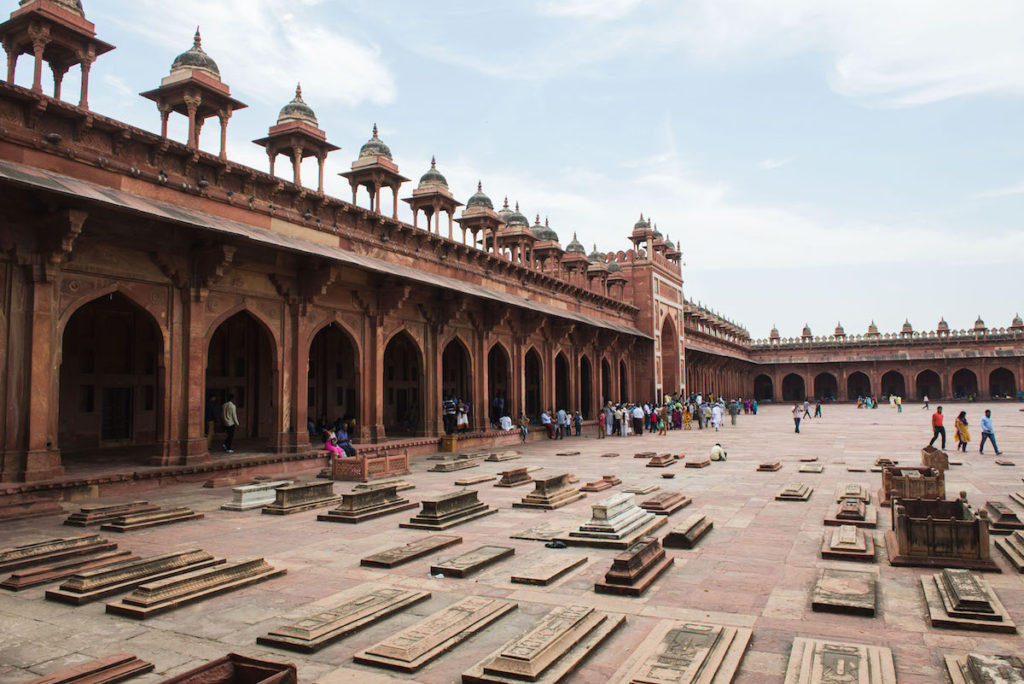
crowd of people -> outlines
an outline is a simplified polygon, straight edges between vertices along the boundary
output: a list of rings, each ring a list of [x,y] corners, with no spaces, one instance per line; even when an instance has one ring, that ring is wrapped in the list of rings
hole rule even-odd
[[[984,454],[984,449],[987,442],[991,442],[992,448],[997,456],[1002,454],[997,445],[994,432],[994,424],[992,419],[991,410],[985,410],[983,416],[980,420],[981,440],[979,447],[979,454]],[[966,410],[960,412],[954,422],[955,435],[957,442],[957,450],[966,453],[968,444],[971,438]],[[946,434],[944,423],[943,406],[938,406],[931,418],[933,434],[928,446],[934,446],[935,440],[940,440],[940,448],[944,450],[946,446]]]

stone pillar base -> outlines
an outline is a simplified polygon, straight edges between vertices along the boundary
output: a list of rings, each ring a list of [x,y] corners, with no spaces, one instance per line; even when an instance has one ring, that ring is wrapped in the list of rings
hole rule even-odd
[[[29,482],[46,480],[61,477],[66,473],[61,463],[61,452],[57,450],[40,450],[25,452],[7,452],[0,454],[0,481],[7,482]]]

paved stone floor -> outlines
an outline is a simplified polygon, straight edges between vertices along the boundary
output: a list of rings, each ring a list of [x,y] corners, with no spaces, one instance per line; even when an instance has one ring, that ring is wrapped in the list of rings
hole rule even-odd
[[[139,496],[163,505],[188,505],[207,514],[204,520],[109,536],[140,556],[193,546],[230,559],[260,556],[289,571],[282,577],[140,622],[105,614],[103,601],[76,608],[43,600],[43,587],[16,593],[0,591],[0,684],[21,681],[112,652],[127,651],[156,664],[156,671],[131,681],[155,682],[231,651],[298,664],[300,681],[361,682],[404,680],[431,683],[458,682],[460,674],[558,604],[583,603],[626,614],[628,621],[571,678],[580,682],[605,682],[661,618],[706,620],[753,628],[753,637],[735,682],[782,683],[792,640],[799,635],[891,646],[899,679],[902,683],[947,682],[941,656],[969,651],[1019,655],[1024,649],[1021,637],[931,628],[918,579],[927,570],[889,567],[880,543],[874,565],[820,559],[822,520],[839,482],[867,482],[875,500],[880,474],[846,472],[847,465],[869,466],[880,455],[915,465],[930,434],[929,412],[910,404],[901,415],[890,409],[858,410],[850,406],[825,406],[823,419],[806,421],[795,436],[787,406],[765,407],[758,416],[740,416],[737,427],[634,438],[587,438],[533,442],[522,448],[524,458],[451,473],[426,472],[432,462],[418,458],[408,479],[417,487],[403,494],[414,501],[455,489],[454,479],[529,465],[542,466],[537,475],[573,472],[584,482],[615,472],[624,483],[553,512],[511,509],[533,486],[505,489],[479,484],[480,499],[501,512],[450,530],[464,538],[462,544],[391,570],[361,568],[359,558],[424,536],[424,531],[397,528],[414,510],[354,525],[316,522],[317,510],[284,517],[218,510],[231,496],[230,488],[202,489],[196,483],[171,486]],[[592,584],[609,568],[614,550],[585,549],[589,562],[548,588],[510,584],[510,575],[540,558],[567,551],[545,549],[543,543],[508,539],[509,535],[546,521],[569,529],[589,518],[590,505],[630,485],[652,483],[693,496],[693,504],[670,517],[669,526],[698,511],[709,515],[715,527],[694,551],[669,550],[677,562],[641,599],[595,595]],[[353,663],[352,654],[470,594],[515,600],[520,608],[414,675],[397,674]],[[257,646],[254,640],[271,628],[333,603],[338,593],[375,584],[431,591],[433,598],[309,656]],[[991,453],[979,457],[977,422],[987,404],[945,405],[949,424],[960,409],[968,409],[973,439],[963,463],[948,473],[948,495],[964,490],[976,508],[993,498],[1019,509],[1006,495],[1024,487],[1024,414],[1017,403],[992,403],[999,444],[1016,467],[996,466]],[[810,589],[818,569],[828,567],[871,571],[879,575],[879,611],[875,618],[816,613],[810,609]],[[434,579],[427,573],[431,563],[488,542],[514,546],[516,555],[466,579]],[[704,469],[649,469],[633,452],[652,450],[704,455],[717,440],[729,451],[729,460]],[[4,524],[0,529],[0,547],[79,533],[55,516]],[[1024,623],[1024,580],[992,549],[1005,573],[985,575],[1017,623]],[[807,503],[774,501],[777,491],[794,480],[816,488]],[[825,466],[822,474],[798,474],[798,458],[813,455]],[[780,459],[784,468],[774,473],[754,472],[757,462]],[[888,509],[880,510],[876,540],[891,523]],[[581,450],[580,456],[558,457],[556,451]],[[676,472],[675,480],[662,480],[662,472]],[[619,458],[600,458],[610,450],[620,452]],[[336,483],[336,492],[348,491],[349,484]]]

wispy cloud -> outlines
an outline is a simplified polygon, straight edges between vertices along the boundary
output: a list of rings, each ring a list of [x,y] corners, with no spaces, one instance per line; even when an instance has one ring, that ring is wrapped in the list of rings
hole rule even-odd
[[[766,170],[772,170],[780,168],[787,165],[793,161],[792,157],[787,157],[785,158],[769,158],[761,160],[758,164],[759,168]]]
[[[619,19],[627,15],[639,6],[644,0],[540,0],[537,4],[537,11],[542,15],[582,18],[593,18],[603,20]]]
[[[973,193],[969,196],[974,199],[997,198],[1024,194],[1024,180],[1016,184],[1004,187],[994,188]]]

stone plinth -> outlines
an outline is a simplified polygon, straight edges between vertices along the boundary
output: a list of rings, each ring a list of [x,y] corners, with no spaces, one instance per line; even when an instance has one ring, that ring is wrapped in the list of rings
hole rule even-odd
[[[1024,530],[1024,525],[1015,512],[1001,502],[997,501],[988,501],[985,505],[985,510],[988,515],[990,521],[989,528],[991,534],[1008,535],[1017,530]]]
[[[1009,655],[986,655],[973,653],[964,656],[946,655],[944,661],[952,684],[1014,684],[1024,681],[1024,660],[1017,656]]]
[[[645,510],[658,515],[669,515],[687,506],[692,502],[692,498],[684,496],[681,492],[664,491],[640,502],[639,506]]]
[[[262,514],[286,515],[339,504],[341,500],[333,491],[333,482],[314,482],[300,482],[275,488],[276,497],[274,502],[262,509]]]
[[[197,549],[193,549],[121,562],[111,566],[82,572],[72,576],[56,589],[46,591],[45,599],[76,605],[80,605],[116,594],[129,591],[147,582],[154,581],[225,563],[224,559],[217,559],[207,552]]]
[[[909,499],[899,500],[894,504],[892,528],[884,534],[890,564],[897,566],[914,566],[948,568],[963,568],[986,571],[1002,572],[990,557],[988,520],[984,509],[976,516],[964,497],[955,501]]]
[[[635,485],[623,489],[624,492],[641,495],[648,494],[661,488],[660,486],[655,484],[649,484],[647,485]]]
[[[610,680],[608,684],[640,684],[669,682],[673,684],[715,684],[731,682],[748,645],[753,631],[748,628],[739,628],[718,624],[665,620],[657,625]]]
[[[355,654],[353,658],[356,662],[409,672],[415,672],[431,661],[459,644],[516,608],[517,604],[509,601],[480,597],[467,597],[376,644]]]
[[[293,484],[293,480],[277,480],[279,481],[262,482],[232,488],[232,501],[222,505],[221,510],[241,511],[264,507],[274,503],[276,499],[276,488],[283,486]]]
[[[391,568],[395,567],[448,547],[462,542],[462,537],[450,535],[431,535],[409,543],[383,551],[361,559],[360,565],[366,567]]]
[[[489,462],[500,462],[509,460],[513,460],[521,458],[520,454],[515,451],[504,451],[506,452],[493,453],[489,454],[485,460]]]
[[[521,502],[512,503],[514,508],[532,508],[548,510],[556,509],[586,497],[579,489],[571,486],[568,474],[560,474],[545,478],[535,479],[535,490],[523,498]]]
[[[429,472],[449,472],[476,467],[480,465],[479,459],[464,454],[460,454],[454,458],[442,460],[429,469]]]
[[[662,468],[675,465],[676,459],[670,454],[660,454],[651,458],[646,467]]]
[[[639,539],[664,525],[668,519],[664,516],[658,516],[642,509],[636,505],[634,494],[620,493],[611,496],[592,506],[592,519],[558,540],[571,545],[582,545],[606,548],[626,549]]]
[[[921,449],[922,466],[940,471],[948,470],[950,466],[949,458],[947,453],[933,446],[927,446]]]
[[[0,584],[0,588],[17,591],[61,580],[81,572],[105,567],[136,558],[130,551],[109,551],[97,555],[59,561],[51,565],[45,565],[16,571]]]
[[[882,471],[882,486],[878,494],[880,505],[889,506],[894,498],[905,499],[944,499],[946,495],[944,472],[930,468],[922,467],[907,467],[885,466]]]
[[[690,549],[694,548],[701,538],[707,534],[713,527],[713,522],[708,519],[706,515],[697,513],[690,516],[674,527],[666,536],[663,541],[663,545],[667,548],[675,548]]]
[[[1009,633],[1016,633],[1016,627],[1006,609],[993,592],[987,581],[968,570],[960,569],[945,569],[937,574],[924,576],[920,578],[932,626],[969,630]]]
[[[116,549],[117,545],[97,535],[87,535],[71,538],[58,538],[4,549],[0,550],[0,571],[10,570],[37,565],[72,557],[109,551]]]
[[[877,580],[873,573],[827,569],[822,569],[812,591],[812,607],[814,611],[874,616],[876,608]]]
[[[24,684],[113,684],[151,671],[155,668],[152,663],[144,661],[129,653],[115,653],[59,670],[45,676],[26,681]]]
[[[422,508],[419,514],[413,517],[406,523],[400,523],[400,527],[416,529],[437,530],[443,530],[498,512],[478,500],[478,493],[473,490],[463,489],[447,493],[434,499],[425,500],[421,502]]]
[[[843,681],[840,677],[846,677],[848,681],[860,684],[897,684],[891,649],[883,647],[863,644],[811,639],[799,637],[794,640],[787,668],[785,684],[832,684]]]
[[[496,479],[494,475],[479,475],[466,477],[455,480],[453,484],[458,487],[464,487],[487,482],[492,482]]]
[[[168,578],[144,583],[120,601],[107,604],[105,612],[138,619],[144,619],[179,607],[285,574],[286,570],[274,568],[261,558],[226,563]]]
[[[652,585],[654,581],[674,563],[674,558],[667,557],[658,539],[654,537],[641,537],[613,559],[612,566],[605,575],[604,581],[595,583],[595,592],[631,596],[640,596]]]
[[[369,482],[360,483],[353,486],[352,492],[358,492],[381,487],[395,486],[398,492],[414,489],[416,487],[409,483],[402,478],[394,478],[382,479]]]
[[[281,626],[256,639],[258,644],[306,653],[312,653],[338,640],[342,639],[405,609],[430,598],[431,593],[397,588],[381,588],[360,593],[347,602],[320,610],[298,621]]]
[[[578,489],[584,492],[600,492],[622,483],[621,479],[614,475],[604,475],[601,480],[586,483],[586,484]]]
[[[898,465],[899,461],[883,457],[878,457],[874,463],[875,467],[883,468],[888,467],[893,467]]]
[[[473,574],[494,563],[514,555],[516,549],[509,547],[486,545],[455,557],[447,559],[435,565],[431,566],[430,571],[432,575],[442,575],[446,577],[464,578]]]
[[[513,575],[510,581],[515,583],[546,586],[589,561],[587,557],[573,554],[567,555],[560,553],[559,554],[547,556],[538,562],[531,563],[528,568]]]
[[[501,472],[501,479],[494,485],[497,487],[510,488],[525,485],[533,482],[533,478],[528,474],[527,469],[525,467]]]
[[[177,507],[169,509],[162,509],[150,512],[121,515],[101,525],[101,530],[119,532],[123,532],[194,520],[202,519],[206,516],[187,507]]]
[[[763,462],[759,464],[756,470],[759,472],[772,472],[780,470],[782,467],[781,461],[770,461],[768,462]]]
[[[866,504],[870,503],[871,496],[866,485],[859,483],[847,483],[836,486],[835,498],[835,502],[839,503],[844,499],[854,499],[862,501]]]
[[[508,684],[525,681],[555,684],[564,680],[610,635],[626,622],[625,616],[607,614],[586,606],[571,605],[556,608],[543,617],[533,629],[517,637],[486,657],[474,667],[462,675],[462,684]]]
[[[997,548],[1017,571],[1024,573],[1024,533],[1019,531],[1015,531],[1006,538],[994,540],[994,544]]]
[[[813,463],[818,461],[818,456],[806,456],[804,457],[800,457],[797,461],[804,463]]]
[[[808,501],[813,491],[813,488],[803,483],[790,483],[776,495],[775,500],[780,501]]]
[[[702,457],[697,457],[693,459],[685,461],[684,468],[702,468],[707,467],[711,465],[711,461],[709,457],[704,456]]]
[[[634,454],[634,458],[641,459],[648,459],[652,458],[656,456],[656,452],[638,452]]]
[[[340,506],[316,517],[318,521],[323,521],[349,523],[357,523],[385,515],[415,508],[417,504],[413,503],[397,494],[397,488],[393,486],[376,488],[342,495]]]
[[[819,474],[823,472],[824,466],[820,465],[809,464],[805,464],[798,467],[798,472],[803,473],[812,473]]]
[[[296,684],[298,680],[296,667],[292,664],[261,660],[231,653],[223,657],[216,659],[175,677],[162,680],[159,684]]]
[[[84,506],[77,512],[70,514],[63,523],[70,526],[83,527],[107,523],[120,516],[155,511],[159,510],[160,506],[144,501],[137,501],[128,503],[104,505]]]
[[[821,547],[821,557],[828,559],[873,562],[875,547],[872,535],[852,525],[843,525],[837,528],[826,530]]]
[[[840,500],[836,506],[831,507],[823,522],[825,526],[851,525],[863,528],[874,528],[877,524],[877,511],[872,507],[867,506],[863,500],[858,498],[846,498]]]

